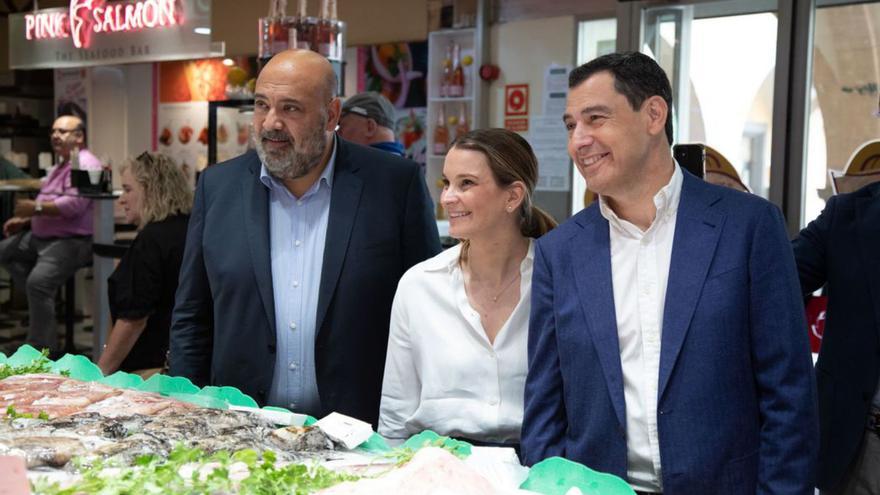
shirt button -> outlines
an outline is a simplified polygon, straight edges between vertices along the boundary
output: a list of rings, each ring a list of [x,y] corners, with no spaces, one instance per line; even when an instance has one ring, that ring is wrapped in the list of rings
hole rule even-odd
[[[489,400],[489,405],[494,406],[498,404],[498,400],[494,398],[493,398]]]
[[[298,368],[298,364],[295,362],[291,362],[289,366],[289,369],[293,371],[297,370]]]
[[[288,404],[288,408],[292,411],[294,411],[296,408],[296,403],[291,402],[291,403]]]
[[[301,241],[300,240],[296,240],[294,243],[295,246],[299,246],[301,245]]]
[[[295,322],[291,322],[290,325],[289,324],[291,330],[295,330],[297,326]]]
[[[301,206],[303,204],[303,200],[297,200],[296,204],[299,206]]]
[[[298,281],[294,281],[293,283],[293,287],[295,287],[295,288],[299,286],[299,282]]]

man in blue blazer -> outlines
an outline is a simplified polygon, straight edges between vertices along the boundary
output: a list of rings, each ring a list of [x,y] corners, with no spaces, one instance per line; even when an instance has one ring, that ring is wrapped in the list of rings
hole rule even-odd
[[[880,182],[863,187],[855,192],[835,196],[830,199],[820,216],[803,229],[793,243],[803,294],[807,295],[827,284],[828,302],[823,340],[815,370],[818,389],[820,432],[817,484],[824,494],[866,495],[880,493],[880,371]]]
[[[569,134],[569,152],[589,188],[597,193],[600,200],[536,242],[522,452],[529,465],[551,456],[561,456],[625,478],[638,493],[693,494],[812,494],[816,446],[815,392],[804,315],[792,253],[778,208],[760,198],[707,184],[679,168],[672,159],[671,90],[667,77],[655,62],[641,53],[605,55],[572,71],[564,121]]]
[[[263,404],[271,404],[320,417],[334,410],[375,424],[377,422],[391,305],[399,278],[411,266],[441,251],[429,195],[419,166],[411,161],[344,141],[334,134],[340,112],[340,100],[335,96],[336,78],[326,59],[310,51],[290,51],[274,56],[261,71],[256,85],[253,135],[256,151],[207,169],[200,178],[190,220],[170,338],[170,374],[190,377],[196,384],[233,385]]]

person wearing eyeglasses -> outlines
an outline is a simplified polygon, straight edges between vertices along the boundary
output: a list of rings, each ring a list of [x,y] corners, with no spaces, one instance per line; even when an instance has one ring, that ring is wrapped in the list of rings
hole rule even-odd
[[[99,171],[102,167],[99,159],[86,149],[86,133],[84,121],[77,116],[60,116],[54,121],[50,135],[51,143],[58,162],[43,181],[40,191],[34,200],[24,199],[17,201],[12,217],[3,224],[3,233],[7,238],[0,242],[0,263],[11,275],[17,287],[25,288],[28,302],[30,326],[26,342],[38,348],[47,348],[53,356],[59,348],[55,308],[55,298],[60,286],[91,258],[91,238],[93,231],[93,206],[91,200],[79,197],[71,184],[72,163],[77,159],[80,168]]]
[[[113,326],[98,363],[105,375],[120,370],[148,376],[163,368],[169,344],[169,330],[185,243],[187,227],[193,196],[185,175],[173,159],[165,155],[145,152],[124,165],[120,172],[123,192],[119,200],[127,222],[137,226],[139,233],[108,280],[109,303]]]

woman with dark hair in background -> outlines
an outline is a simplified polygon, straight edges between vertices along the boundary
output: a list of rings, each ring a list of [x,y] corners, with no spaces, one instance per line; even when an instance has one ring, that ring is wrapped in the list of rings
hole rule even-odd
[[[121,169],[122,195],[120,199],[127,221],[138,226],[139,233],[108,281],[110,310],[114,324],[98,364],[105,375],[120,370],[148,375],[163,367],[169,344],[169,329],[193,196],[185,176],[173,159],[164,155],[145,152],[136,159],[130,161]]]
[[[528,142],[516,133],[501,129],[473,130],[454,142],[444,162],[442,202],[450,221],[450,236],[463,240],[460,244],[411,268],[401,279],[393,304],[378,432],[390,439],[403,439],[426,429],[479,444],[518,446],[523,412],[523,394],[527,368],[527,342],[533,250],[531,241],[555,227],[555,221],[531,203],[538,174],[537,160]]]

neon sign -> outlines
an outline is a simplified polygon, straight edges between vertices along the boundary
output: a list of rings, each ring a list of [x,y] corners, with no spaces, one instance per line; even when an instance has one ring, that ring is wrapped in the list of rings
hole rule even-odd
[[[178,5],[178,0],[140,0],[128,3],[120,2],[106,3],[102,0],[71,0],[68,12],[37,12],[25,15],[25,36],[27,40],[57,39],[71,37],[76,48],[89,48],[92,34],[136,31],[144,29],[153,29],[180,25],[184,23],[183,12]]]

